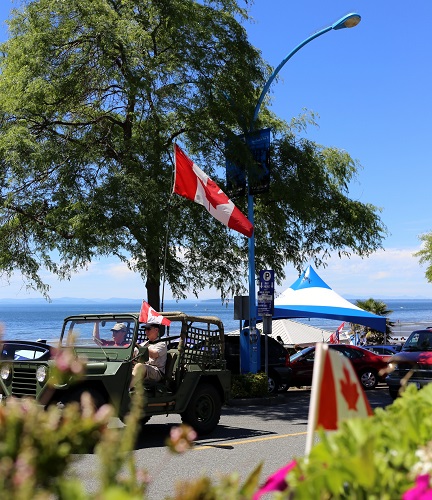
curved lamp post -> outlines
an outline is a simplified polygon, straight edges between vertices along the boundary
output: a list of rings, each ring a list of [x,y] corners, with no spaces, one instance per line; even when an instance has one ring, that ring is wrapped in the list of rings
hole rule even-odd
[[[355,27],[361,21],[361,16],[355,13],[351,13],[346,15],[331,25],[316,32],[307,38],[293,49],[281,62],[273,72],[266,83],[262,91],[255,108],[250,129],[251,133],[254,129],[261,105],[269,89],[271,84],[279,72],[289,59],[308,43],[322,35],[332,30],[336,30]],[[256,317],[255,264],[255,238],[253,232],[248,244],[249,272],[249,326],[250,332],[256,328]],[[254,224],[254,206],[253,195],[248,194],[248,217],[251,223]]]

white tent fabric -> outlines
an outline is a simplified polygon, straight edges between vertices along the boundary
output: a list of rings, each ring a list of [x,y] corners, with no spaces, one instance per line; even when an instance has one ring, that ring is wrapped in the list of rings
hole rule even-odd
[[[315,345],[316,342],[329,342],[330,337],[333,332],[308,325],[295,321],[287,319],[276,319],[272,321],[272,331],[271,336],[277,340],[279,336],[285,345],[297,345],[302,346]],[[342,331],[339,335],[339,339],[340,343],[349,343],[350,338],[348,333]]]
[[[341,320],[366,326],[378,331],[385,332],[386,328],[386,318],[367,312],[356,306],[339,295],[335,292],[322,280],[310,265],[303,274],[287,289],[278,297],[274,301],[274,309],[273,318],[309,318],[316,317]]]
[[[272,321],[272,332],[270,336],[276,340],[280,337],[284,345],[291,346],[297,345],[302,346],[315,345],[316,342],[328,342],[330,337],[333,332],[308,325],[293,320],[285,319],[276,319]],[[339,336],[340,340],[340,343],[350,343],[350,338],[348,332],[341,332]],[[257,328],[263,333],[263,323],[257,323]],[[227,333],[230,335],[239,335],[239,330]]]

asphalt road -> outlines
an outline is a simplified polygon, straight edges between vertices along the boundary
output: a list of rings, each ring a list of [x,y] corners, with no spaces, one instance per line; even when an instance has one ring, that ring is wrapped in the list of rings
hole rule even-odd
[[[181,423],[180,417],[176,415],[154,417],[145,425],[136,445],[135,456],[137,466],[148,471],[151,481],[147,497],[152,500],[161,500],[174,495],[176,482],[190,480],[205,474],[217,481],[220,476],[237,472],[243,481],[260,462],[263,462],[262,481],[273,472],[286,464],[292,459],[304,455],[310,395],[310,390],[291,390],[274,400],[253,400],[245,402],[237,402],[234,406],[224,407],[219,426],[210,436],[197,440],[193,449],[182,455],[174,455],[169,452],[164,444],[171,427]],[[95,455],[85,455],[78,457],[74,469],[89,491],[97,490],[98,460]],[[384,407],[392,403],[386,384],[366,393],[372,407]],[[123,425],[115,421],[112,425]]]

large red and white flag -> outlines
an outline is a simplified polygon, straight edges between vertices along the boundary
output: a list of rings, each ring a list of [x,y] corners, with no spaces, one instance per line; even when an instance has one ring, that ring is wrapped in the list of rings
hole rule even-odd
[[[340,332],[343,330],[344,326],[345,323],[343,322],[337,329],[334,333],[332,333],[329,339],[329,342],[333,344],[339,344],[340,342]]]
[[[341,421],[353,417],[366,417],[373,414],[371,407],[352,365],[348,359],[335,350],[330,349],[327,343],[316,343],[315,357],[309,413],[306,446],[306,455],[308,455],[312,446],[315,430],[319,428],[326,430],[336,430]]]
[[[150,306],[147,302],[143,300],[140,312],[139,318],[139,322],[144,323],[154,323],[163,325],[168,326],[172,323],[170,320],[159,313],[155,311],[155,309]]]
[[[228,227],[235,230],[248,237],[251,237],[253,233],[253,226],[246,216],[241,212],[221,189],[187,156],[177,144],[174,144],[175,162],[175,175],[173,192],[204,206],[209,212],[214,217]]]

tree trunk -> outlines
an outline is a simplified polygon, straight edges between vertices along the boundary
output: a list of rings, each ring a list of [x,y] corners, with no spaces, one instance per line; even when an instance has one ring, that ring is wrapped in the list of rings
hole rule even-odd
[[[151,244],[147,246],[146,250],[147,262],[147,275],[146,286],[147,292],[148,302],[156,311],[160,311],[160,270],[159,266],[160,252],[156,242],[151,242]]]
[[[146,283],[148,302],[156,311],[160,311],[160,297],[159,280],[152,279],[152,277],[148,277]]]

